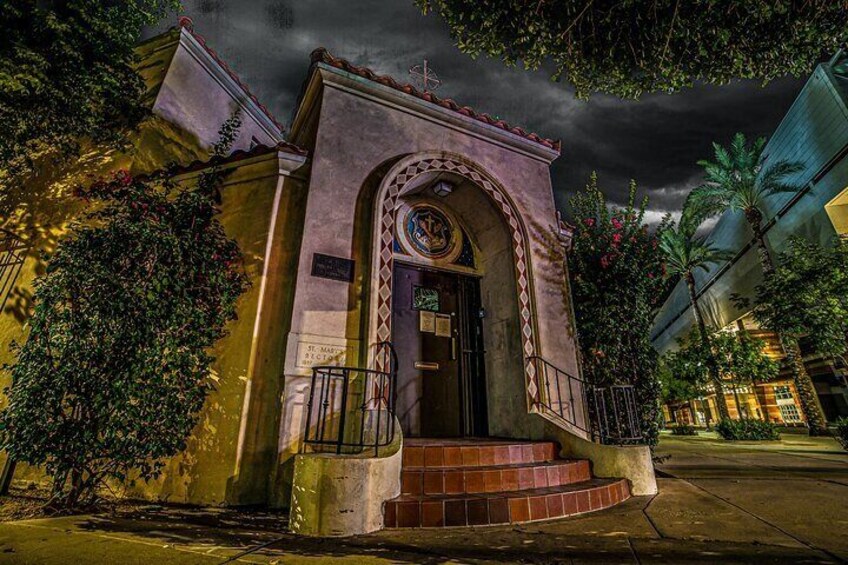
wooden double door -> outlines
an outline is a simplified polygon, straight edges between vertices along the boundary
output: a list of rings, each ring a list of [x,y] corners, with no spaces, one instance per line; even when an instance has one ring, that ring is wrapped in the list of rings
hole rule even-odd
[[[406,437],[483,437],[488,434],[483,339],[483,308],[480,300],[480,278],[397,263],[394,268],[393,299],[393,342],[398,355],[398,381],[397,414]]]

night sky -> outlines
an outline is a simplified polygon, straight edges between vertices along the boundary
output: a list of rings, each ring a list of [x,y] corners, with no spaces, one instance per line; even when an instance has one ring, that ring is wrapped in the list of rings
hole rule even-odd
[[[760,83],[743,81],[723,86],[701,86],[675,94],[646,95],[637,101],[625,101],[609,96],[595,95],[588,101],[577,100],[567,86],[550,81],[550,68],[532,72],[504,66],[500,61],[484,58],[474,60],[454,47],[446,25],[437,15],[423,16],[410,0],[184,0],[184,12],[195,20],[195,31],[202,35],[284,125],[289,125],[297,94],[308,70],[310,51],[322,45],[333,54],[405,82],[409,80],[407,68],[428,59],[445,84],[435,93],[497,117],[563,143],[562,155],[553,165],[553,183],[559,208],[567,213],[567,197],[584,185],[592,169],[598,172],[601,186],[613,201],[623,204],[630,178],[637,180],[641,193],[650,195],[650,221],[656,221],[666,212],[679,210],[688,190],[699,183],[700,173],[696,160],[711,157],[711,141],[726,143],[737,130],[750,135],[770,135],[778,125],[805,81],[787,78],[762,87]],[[163,29],[174,24],[173,20],[162,25]]]

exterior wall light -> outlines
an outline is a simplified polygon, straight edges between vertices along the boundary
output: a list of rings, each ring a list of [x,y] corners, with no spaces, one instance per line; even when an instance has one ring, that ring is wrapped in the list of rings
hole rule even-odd
[[[445,197],[453,192],[454,186],[452,183],[445,181],[439,181],[433,185],[432,189],[435,194],[440,197]]]

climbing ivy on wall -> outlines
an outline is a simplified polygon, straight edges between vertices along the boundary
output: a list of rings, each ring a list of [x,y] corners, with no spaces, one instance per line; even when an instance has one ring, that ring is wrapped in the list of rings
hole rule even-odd
[[[657,353],[649,340],[654,315],[665,294],[664,267],[655,232],[644,223],[644,215],[647,199],[636,205],[636,183],[631,183],[628,204],[622,208],[611,205],[597,185],[597,177],[593,174],[585,188],[570,200],[572,215],[577,224],[569,257],[569,268],[584,377],[594,385],[631,384],[635,386],[642,419],[642,431],[649,443],[656,444],[658,430],[660,386]],[[658,228],[665,229],[665,221]]]

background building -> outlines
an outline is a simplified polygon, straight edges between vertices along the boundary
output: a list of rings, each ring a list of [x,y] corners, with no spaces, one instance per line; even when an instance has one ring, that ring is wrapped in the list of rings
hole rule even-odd
[[[830,244],[835,237],[848,235],[848,65],[847,57],[841,53],[817,67],[765,147],[763,155],[766,162],[784,160],[801,163],[804,169],[791,180],[805,187],[799,193],[777,195],[768,199],[764,212],[764,225],[767,242],[774,256],[783,251],[790,236],[801,236],[819,244]],[[758,328],[746,310],[739,308],[730,298],[735,294],[750,298],[763,277],[750,229],[741,212],[728,212],[722,215],[708,237],[709,242],[718,248],[736,253],[730,261],[695,274],[700,305],[710,326],[717,329],[742,327],[766,342],[770,355],[782,358],[782,350],[772,335]],[[757,384],[754,391],[741,391],[747,406],[760,410],[764,418],[781,423],[798,424],[802,418],[788,369],[783,368],[776,382]],[[817,356],[802,340],[805,366],[813,379],[828,421],[848,414],[848,399],[843,366]],[[676,348],[679,340],[688,335],[695,323],[685,285],[680,281],[657,314],[652,339],[654,345],[660,353]],[[732,417],[736,410],[733,398],[729,393],[728,404]]]

